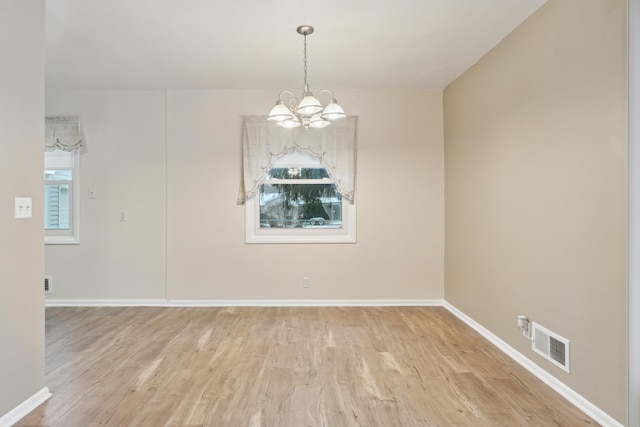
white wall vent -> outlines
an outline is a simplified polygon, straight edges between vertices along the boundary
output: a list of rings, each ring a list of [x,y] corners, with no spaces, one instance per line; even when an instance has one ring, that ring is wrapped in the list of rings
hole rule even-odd
[[[568,373],[570,372],[569,355],[569,347],[570,341],[554,333],[534,322],[532,324],[532,349],[545,358]]]
[[[50,276],[45,276],[44,279],[44,290],[45,294],[49,294],[52,293],[52,277]]]

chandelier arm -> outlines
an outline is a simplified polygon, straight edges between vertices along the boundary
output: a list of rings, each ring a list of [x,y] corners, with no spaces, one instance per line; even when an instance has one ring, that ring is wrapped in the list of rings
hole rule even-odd
[[[279,93],[278,98],[281,103],[285,105],[294,113],[295,113],[295,107],[298,102],[298,99],[292,91],[286,90],[284,90]],[[283,97],[283,95],[289,95],[289,100],[285,104]]]
[[[330,96],[330,101],[328,102],[335,101],[335,99],[334,95],[332,91],[327,89],[322,89],[324,90],[319,91],[317,95],[317,99],[320,100],[320,95],[324,93],[328,93]]]
[[[288,94],[291,98],[295,98],[295,96],[293,92],[288,90],[283,90],[279,93],[278,98],[282,103],[283,101],[282,95]]]
[[[294,96],[295,97],[290,98],[288,104],[288,108],[292,111],[294,115],[298,115],[296,112],[296,107],[298,103],[298,99]]]

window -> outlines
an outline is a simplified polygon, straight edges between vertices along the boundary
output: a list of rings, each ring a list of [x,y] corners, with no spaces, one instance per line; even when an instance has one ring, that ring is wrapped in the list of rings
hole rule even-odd
[[[284,156],[275,162],[261,185],[257,196],[246,202],[246,243],[355,243],[355,206],[344,199],[319,161],[309,156],[296,152]]]
[[[64,151],[56,150],[45,153],[44,188],[44,216],[45,244],[79,244],[79,203],[78,192],[79,188],[78,181],[78,156],[77,151]]]

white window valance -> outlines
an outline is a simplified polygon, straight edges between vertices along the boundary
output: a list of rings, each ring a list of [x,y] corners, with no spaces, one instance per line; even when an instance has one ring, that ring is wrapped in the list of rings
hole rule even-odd
[[[278,126],[264,116],[244,116],[243,120],[242,151],[243,170],[238,204],[242,204],[256,195],[276,159],[293,152],[300,152],[311,156],[319,160],[337,186],[343,197],[352,204],[354,200],[356,167],[356,133],[357,117],[347,117],[336,120],[329,126],[321,129],[307,129],[300,127],[289,129]]]
[[[45,151],[52,151],[56,150],[71,151],[81,148],[83,145],[80,128],[80,122],[77,117],[63,116],[45,117]]]

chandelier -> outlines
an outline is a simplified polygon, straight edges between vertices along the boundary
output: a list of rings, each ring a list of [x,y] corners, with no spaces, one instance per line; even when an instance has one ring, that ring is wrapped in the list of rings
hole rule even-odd
[[[332,120],[338,119],[346,116],[344,111],[337,102],[333,94],[330,90],[321,90],[318,94],[318,98],[314,97],[309,88],[307,81],[307,35],[314,33],[314,28],[310,26],[304,25],[298,27],[296,32],[304,36],[304,80],[303,91],[300,100],[291,91],[283,90],[279,95],[275,105],[269,114],[268,120],[274,121],[280,126],[287,128],[292,128],[302,125],[306,128],[322,128],[330,125]],[[323,94],[329,94],[330,100],[326,106],[323,106],[318,99]],[[283,97],[288,97],[288,101],[285,105]]]

